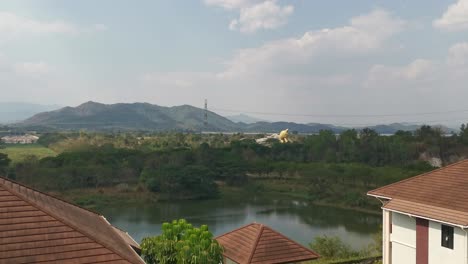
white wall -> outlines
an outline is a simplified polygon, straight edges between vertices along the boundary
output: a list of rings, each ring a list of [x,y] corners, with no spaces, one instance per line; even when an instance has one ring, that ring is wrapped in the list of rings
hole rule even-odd
[[[225,264],[237,264],[237,262],[235,262],[228,258],[225,258]]]
[[[441,224],[437,222],[429,221],[429,264],[438,264],[451,263],[458,264],[456,263],[465,264],[466,259],[467,245],[467,239],[465,231],[458,227],[454,227],[454,240],[453,249],[446,248],[441,246]]]
[[[392,215],[392,232],[391,236],[392,248],[392,264],[416,264],[416,223],[415,219],[405,215],[393,212]]]

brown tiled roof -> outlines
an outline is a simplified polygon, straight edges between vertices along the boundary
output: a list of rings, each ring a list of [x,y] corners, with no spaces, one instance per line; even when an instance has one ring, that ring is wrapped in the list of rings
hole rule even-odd
[[[0,263],[136,263],[145,263],[131,247],[132,244],[111,226],[104,217],[87,210],[40,192],[0,177]]]
[[[240,264],[276,264],[296,262],[317,259],[319,255],[307,248],[295,242],[267,226],[255,222],[227,233],[216,238],[219,243],[224,247],[224,256]]]
[[[392,184],[368,192],[369,195],[392,200],[382,208],[385,208],[403,212],[458,225],[468,226],[468,159],[442,168]]]

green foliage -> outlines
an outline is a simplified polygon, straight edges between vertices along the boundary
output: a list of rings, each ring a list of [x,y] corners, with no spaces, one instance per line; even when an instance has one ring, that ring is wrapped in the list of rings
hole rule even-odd
[[[313,242],[309,244],[309,247],[319,254],[322,259],[332,260],[337,259],[344,259],[352,257],[357,257],[360,253],[357,251],[352,250],[350,246],[344,243],[339,237],[335,236],[331,237],[324,235],[315,237]]]
[[[144,238],[141,244],[142,256],[147,263],[154,264],[216,264],[222,263],[223,259],[223,249],[213,237],[206,224],[199,228],[195,228],[185,220],[175,220],[170,223],[163,223],[162,228],[162,234],[158,236]]]
[[[9,147],[0,152],[9,151],[9,158],[13,160],[14,170],[8,172],[20,181],[44,190],[67,191],[72,189],[113,187],[123,183],[130,185],[140,185],[142,190],[148,190],[162,199],[202,199],[218,197],[218,185],[236,186],[245,189],[289,193],[321,203],[364,208],[376,208],[373,200],[366,197],[365,193],[370,189],[401,180],[433,169],[428,163],[419,160],[420,156],[439,157],[446,163],[463,154],[466,148],[460,142],[467,128],[452,137],[441,136],[439,129],[424,126],[414,134],[401,131],[392,136],[382,136],[369,129],[344,131],[338,136],[330,131],[320,131],[318,135],[294,136],[294,143],[282,144],[276,142],[268,146],[256,144],[254,136],[239,134],[232,135],[214,134],[206,135],[182,133],[159,133],[155,134],[133,133],[119,133],[109,134],[85,132],[75,133],[53,133],[42,135],[42,143],[57,151],[58,155],[41,145]],[[35,151],[50,151],[49,155],[37,155]],[[17,158],[12,152],[21,153],[21,158]]]
[[[164,165],[156,169],[151,169],[145,168],[140,176],[140,180],[147,185],[150,190],[154,192],[160,192],[167,195],[171,198],[188,198],[197,199],[212,198],[218,195],[217,185],[213,181],[214,177],[213,172],[204,166],[194,165],[182,166]]]
[[[68,138],[67,137],[65,134],[59,133],[43,133],[39,138],[37,142],[37,144],[39,144],[45,147],[48,147],[53,144],[64,140]]]
[[[1,153],[0,154],[0,174],[6,174],[8,169],[8,167],[11,161],[8,156],[8,155]]]

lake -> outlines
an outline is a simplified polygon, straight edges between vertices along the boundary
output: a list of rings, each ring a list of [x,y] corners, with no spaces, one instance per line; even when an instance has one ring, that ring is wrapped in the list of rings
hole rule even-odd
[[[215,200],[164,202],[143,205],[136,207],[113,207],[103,208],[99,210],[107,219],[110,223],[126,231],[139,243],[143,237],[160,234],[162,222],[183,218],[195,225],[207,224],[212,232],[217,236],[252,222],[263,223],[306,246],[312,241],[314,237],[319,235],[338,236],[355,249],[360,249],[373,242],[373,235],[378,232],[381,221],[381,216],[361,212],[330,207],[312,205],[305,201],[287,198],[278,199],[255,195],[233,198],[226,198]]]

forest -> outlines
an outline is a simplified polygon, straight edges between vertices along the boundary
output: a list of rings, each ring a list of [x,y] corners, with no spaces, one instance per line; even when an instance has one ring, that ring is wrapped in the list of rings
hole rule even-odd
[[[41,135],[38,143],[58,154],[39,159],[33,155],[26,155],[22,161],[11,162],[7,155],[0,154],[0,172],[8,177],[45,191],[65,192],[77,189],[90,189],[103,190],[124,185],[128,191],[156,193],[160,199],[205,199],[218,198],[223,191],[252,191],[275,192],[299,196],[320,203],[362,208],[372,208],[374,201],[364,196],[368,190],[434,169],[428,161],[435,158],[445,165],[461,159],[468,153],[468,128],[463,124],[458,134],[445,135],[441,130],[425,125],[414,132],[399,131],[392,136],[383,136],[370,129],[356,130],[347,130],[338,135],[325,130],[315,135],[291,135],[292,143],[282,144],[273,140],[264,145],[257,144],[255,139],[264,136],[237,134],[232,135],[214,134],[210,135],[177,133],[160,133],[156,134],[132,133],[103,134],[99,133],[51,133]]]

